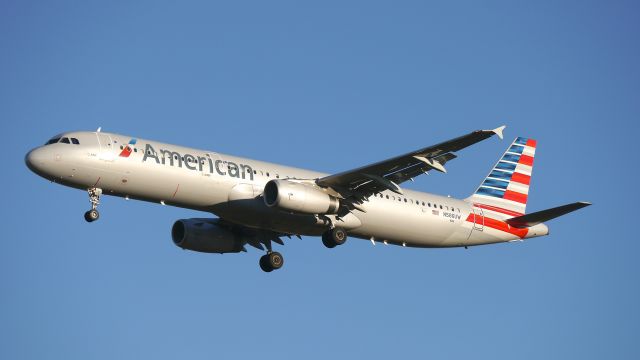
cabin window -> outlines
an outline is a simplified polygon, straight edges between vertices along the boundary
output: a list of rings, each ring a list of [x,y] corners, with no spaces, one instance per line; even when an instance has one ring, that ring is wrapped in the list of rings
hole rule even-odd
[[[68,138],[67,137],[63,137],[60,141],[61,143],[70,144],[70,142]]]
[[[138,149],[136,148],[134,148],[134,152],[138,152]]]
[[[404,202],[406,203],[409,201],[405,198],[404,197]]]
[[[123,150],[123,145],[120,145],[120,149]]]
[[[76,138],[71,138],[71,142],[76,145],[79,145],[80,144],[78,139]]]
[[[443,209],[443,206],[441,205],[438,207],[441,209]]]

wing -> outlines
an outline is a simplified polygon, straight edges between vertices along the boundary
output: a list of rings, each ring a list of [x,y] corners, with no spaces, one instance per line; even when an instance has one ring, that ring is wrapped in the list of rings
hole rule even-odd
[[[419,175],[434,170],[446,172],[444,165],[449,161],[456,158],[455,152],[495,135],[501,138],[505,125],[493,130],[479,130],[460,137],[389,159],[355,169],[324,177],[316,180],[318,186],[332,189],[345,198],[352,198],[358,202],[387,189],[402,195],[402,189],[397,185]]]

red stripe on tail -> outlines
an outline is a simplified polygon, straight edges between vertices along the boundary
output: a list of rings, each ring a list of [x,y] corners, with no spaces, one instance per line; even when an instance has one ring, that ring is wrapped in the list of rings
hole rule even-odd
[[[530,183],[530,178],[532,178],[528,175],[516,172],[515,172],[512,174],[511,181],[516,182],[522,184],[529,185]]]
[[[508,233],[516,236],[520,238],[524,238],[528,233],[528,228],[516,228],[509,226],[506,222],[487,217],[484,217],[484,219],[478,215],[478,223],[481,223],[480,219],[482,220],[483,225],[490,228]],[[466,220],[466,221],[471,223],[475,223],[474,214],[470,213]]]
[[[518,212],[506,209],[499,207],[482,204],[474,203],[474,206],[480,208],[484,209],[501,213],[506,215],[515,216],[520,216],[525,214]]]
[[[518,163],[521,164],[531,166],[533,165],[534,158],[530,156],[526,155],[522,154],[524,155],[521,155]]]
[[[506,190],[504,194],[503,198],[507,200],[510,200],[524,204],[526,204],[527,200],[527,196],[528,195],[509,190]]]

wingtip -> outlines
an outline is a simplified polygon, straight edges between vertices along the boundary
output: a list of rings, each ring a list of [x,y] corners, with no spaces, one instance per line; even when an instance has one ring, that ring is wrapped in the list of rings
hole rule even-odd
[[[504,139],[503,132],[506,127],[506,125],[502,125],[504,126],[501,126],[492,130],[494,134],[496,134],[500,139]]]
[[[593,204],[590,202],[583,201],[579,201],[578,203],[586,207],[587,206],[589,206]]]

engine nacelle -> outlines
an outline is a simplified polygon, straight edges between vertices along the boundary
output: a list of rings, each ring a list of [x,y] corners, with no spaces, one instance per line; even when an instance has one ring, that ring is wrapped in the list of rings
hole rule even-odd
[[[212,253],[234,253],[242,251],[243,247],[242,239],[231,231],[218,225],[216,219],[195,219],[185,219],[177,220],[173,225],[171,233],[173,242],[180,248],[199,252]]]
[[[271,180],[265,185],[264,192],[264,198],[265,204],[269,207],[273,207],[288,211],[307,214],[334,214],[338,212],[340,203],[338,199],[311,185],[285,180]]]

